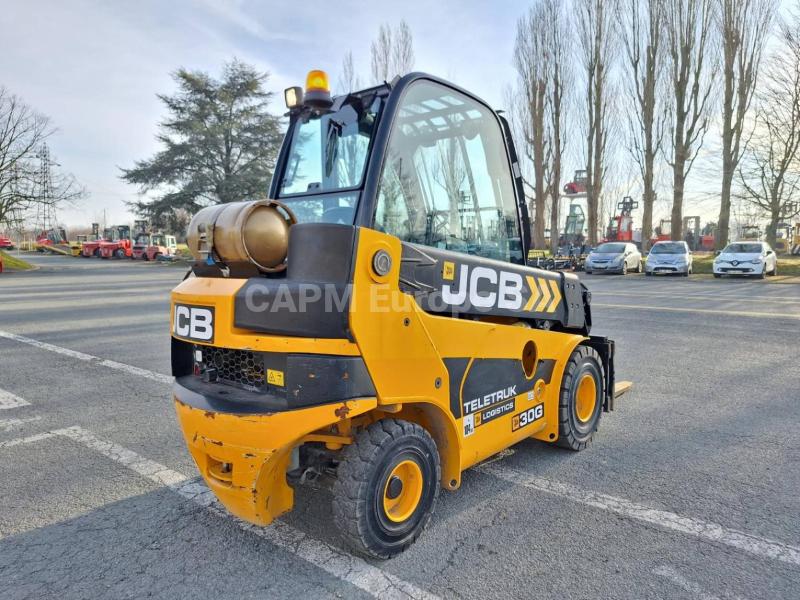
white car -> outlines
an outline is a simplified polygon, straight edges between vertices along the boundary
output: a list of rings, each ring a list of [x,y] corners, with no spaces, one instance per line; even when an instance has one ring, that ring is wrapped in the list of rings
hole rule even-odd
[[[641,254],[634,244],[622,242],[606,242],[593,249],[587,257],[583,268],[588,275],[594,272],[604,272],[619,273],[624,275],[631,271],[641,273]]]
[[[735,275],[733,274],[752,276],[763,278],[767,275],[777,275],[777,256],[771,247],[766,242],[735,242],[727,245],[715,259],[713,265],[713,272],[715,279],[725,275]]]
[[[654,244],[647,256],[645,266],[645,272],[646,276],[663,273],[666,274],[680,274],[686,277],[693,272],[693,260],[692,253],[687,243],[683,241],[662,241]]]

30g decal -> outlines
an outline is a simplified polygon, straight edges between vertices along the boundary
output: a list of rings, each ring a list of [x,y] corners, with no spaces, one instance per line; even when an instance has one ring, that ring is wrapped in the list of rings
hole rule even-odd
[[[543,418],[544,414],[544,404],[540,403],[512,417],[512,432],[527,426]]]

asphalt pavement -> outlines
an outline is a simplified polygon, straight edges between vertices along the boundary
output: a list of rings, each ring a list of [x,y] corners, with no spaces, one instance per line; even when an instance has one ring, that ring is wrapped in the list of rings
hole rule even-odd
[[[702,277],[582,276],[592,293],[594,331],[617,341],[617,377],[635,382],[633,391],[619,400],[615,412],[603,416],[599,433],[587,451],[573,453],[531,440],[466,473],[460,491],[442,493],[431,525],[411,549],[388,562],[362,560],[343,551],[329,514],[330,494],[324,487],[299,487],[294,511],[268,528],[251,527],[225,514],[207,494],[183,442],[169,395],[168,291],[186,274],[182,268],[160,264],[37,256],[38,271],[0,275],[0,594],[5,598],[339,598],[382,597],[499,598],[800,598],[800,334],[800,284]]]

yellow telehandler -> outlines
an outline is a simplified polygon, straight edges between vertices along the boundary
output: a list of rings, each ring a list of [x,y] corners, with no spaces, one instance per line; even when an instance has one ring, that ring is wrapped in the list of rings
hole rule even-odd
[[[585,449],[597,429],[602,412],[614,409],[614,342],[591,334],[590,294],[575,275],[527,267],[530,230],[519,165],[506,120],[476,96],[434,76],[416,72],[369,89],[332,97],[323,71],[310,72],[305,86],[286,89],[289,124],[267,199],[212,206],[197,212],[188,228],[188,246],[194,258],[193,273],[174,289],[171,300],[172,361],[175,406],[188,448],[209,487],[230,512],[250,522],[265,526],[293,507],[293,488],[323,474],[334,476],[332,516],[348,546],[369,557],[389,558],[409,548],[430,521],[440,488],[456,490],[466,469],[530,437],[573,450]]]

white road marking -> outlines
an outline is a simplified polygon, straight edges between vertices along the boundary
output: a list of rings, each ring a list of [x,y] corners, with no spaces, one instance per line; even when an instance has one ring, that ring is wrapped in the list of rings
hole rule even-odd
[[[0,441],[0,449],[26,444],[32,443],[54,437],[58,434],[54,432],[45,432],[21,438],[18,438],[4,441]]]
[[[800,567],[800,547],[790,545],[724,527],[718,524],[638,504],[626,499],[586,490],[567,484],[534,476],[497,464],[478,468],[478,470],[515,484],[564,498],[589,506],[605,510],[630,518],[713,542],[724,544],[762,558],[770,558]]]
[[[0,331],[0,338],[5,338],[32,346],[87,362],[90,362],[113,369],[125,372],[159,382],[171,385],[174,377],[112,360],[106,359],[47,343],[9,332],[4,331]]]
[[[681,299],[689,300],[722,299],[733,302],[743,302],[758,301],[758,303],[772,303],[794,305],[800,305],[800,298],[795,298],[775,296],[760,296],[736,294],[737,295],[730,295],[701,293],[689,295],[677,295],[673,293],[665,292],[619,291],[612,290],[602,290],[592,292],[593,297],[597,295],[609,296],[636,297],[650,297],[661,298],[666,300]]]
[[[40,420],[41,418],[39,415],[34,417],[26,418],[22,418],[0,419],[0,431],[7,432],[11,431],[13,428],[26,423],[33,422]]]
[[[22,398],[0,388],[0,410],[17,408],[18,407],[31,405],[30,403]]]
[[[166,485],[185,499],[193,501],[221,517],[234,520],[238,526],[303,559],[339,579],[347,582],[378,598],[408,598],[433,599],[438,597],[360,559],[312,537],[281,521],[276,521],[266,528],[253,525],[232,516],[219,504],[211,490],[197,478],[192,479],[116,444],[99,438],[79,427],[71,427],[51,432],[73,440],[115,461],[158,484]]]
[[[660,576],[668,579],[676,585],[701,600],[720,600],[720,598],[714,595],[708,593],[704,590],[697,583],[687,579],[671,567],[664,565],[653,570],[653,573]]]
[[[789,314],[771,313],[748,311],[694,308],[688,307],[668,307],[648,305],[619,304],[605,303],[598,303],[592,302],[592,307],[617,308],[626,309],[647,310],[692,313],[717,314],[727,316],[760,317],[788,319],[793,319],[800,320],[800,314]]]

